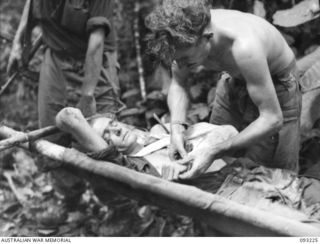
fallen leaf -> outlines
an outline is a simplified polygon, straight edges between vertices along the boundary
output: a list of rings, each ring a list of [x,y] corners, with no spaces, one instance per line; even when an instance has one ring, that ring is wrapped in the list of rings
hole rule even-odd
[[[216,95],[216,87],[212,87],[208,93],[207,98],[207,103],[210,107],[213,103]]]
[[[131,89],[123,94],[121,98],[124,100],[125,100],[132,97],[137,96],[141,95],[140,94],[140,93],[139,89],[133,88],[135,89]]]
[[[141,219],[146,220],[150,219],[151,215],[152,215],[151,208],[148,206],[144,206],[140,207],[137,211],[138,215]]]
[[[164,98],[166,98],[164,93],[161,91],[156,91],[158,90],[154,91],[153,91],[147,95],[147,99],[150,100],[158,100],[162,101],[166,99]]]
[[[15,226],[15,224],[10,222],[8,223],[7,223],[1,228],[1,232],[5,232],[9,231],[9,230],[14,228]]]

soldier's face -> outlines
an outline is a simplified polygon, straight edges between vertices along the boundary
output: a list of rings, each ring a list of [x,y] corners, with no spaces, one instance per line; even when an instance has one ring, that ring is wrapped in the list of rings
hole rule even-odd
[[[194,46],[187,48],[182,48],[177,50],[175,54],[175,59],[177,62],[180,68],[184,68],[194,72],[195,71],[196,71],[199,66],[208,58],[211,48],[210,37],[206,36],[203,36]]]
[[[98,133],[104,140],[112,142],[114,146],[116,146],[119,151],[125,154],[129,154],[132,148],[134,148],[137,144],[137,136],[134,132],[132,127],[113,119],[102,117],[101,118],[97,118],[92,125],[93,129],[98,132]]]

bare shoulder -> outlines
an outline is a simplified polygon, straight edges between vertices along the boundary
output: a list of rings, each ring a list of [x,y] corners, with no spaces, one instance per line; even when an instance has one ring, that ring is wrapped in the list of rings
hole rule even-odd
[[[241,64],[243,63],[251,60],[255,62],[258,59],[264,58],[266,59],[267,58],[267,54],[266,54],[262,44],[257,37],[252,36],[248,36],[248,37],[236,39],[233,45],[231,50],[234,58],[236,62]]]
[[[252,14],[231,10],[213,10],[212,13],[213,16],[212,21],[216,26],[220,34],[229,37],[232,41],[232,45],[226,54],[228,63],[235,64],[230,68],[237,76],[240,73],[245,73],[255,71],[255,68],[266,71],[267,67],[271,73],[275,73],[284,68],[291,62],[294,57],[294,54],[278,29],[266,20]]]

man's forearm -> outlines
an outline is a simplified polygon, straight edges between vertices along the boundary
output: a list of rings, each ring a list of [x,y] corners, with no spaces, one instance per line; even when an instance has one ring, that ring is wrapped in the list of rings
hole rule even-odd
[[[231,156],[235,151],[246,148],[252,145],[265,137],[270,136],[279,131],[282,125],[282,118],[275,117],[261,117],[261,115],[258,119],[253,122],[236,136],[220,144],[213,146],[219,148],[219,157],[226,156]]]
[[[85,150],[92,152],[98,152],[108,147],[108,145],[101,136],[97,134],[97,133],[89,124],[84,117],[80,110],[73,108],[69,107],[63,109],[57,114],[56,119],[56,126],[61,130],[65,132],[70,133]]]
[[[180,68],[176,62],[175,61],[172,65],[172,78],[168,92],[168,105],[171,117],[171,122],[174,121],[178,121],[185,122],[186,120],[187,115],[187,111],[189,104],[189,98],[185,88],[182,84],[184,84],[185,80],[189,74],[187,70],[183,69]]]
[[[184,88],[183,88],[175,82],[174,84],[171,84],[168,95],[168,104],[170,112],[171,117],[171,121],[186,121],[186,116],[189,103],[189,99],[187,94]]]
[[[93,96],[97,84],[100,76],[102,65],[103,58],[104,42],[104,29],[101,28],[96,30],[90,35],[89,40],[85,63],[84,67],[85,73],[85,82],[83,83],[82,90],[82,95],[85,96]]]

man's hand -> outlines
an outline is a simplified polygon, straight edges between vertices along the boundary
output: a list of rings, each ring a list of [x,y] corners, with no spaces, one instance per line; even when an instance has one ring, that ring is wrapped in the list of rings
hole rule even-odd
[[[163,165],[161,174],[164,179],[171,181],[177,180],[179,179],[179,175],[187,170],[187,166],[178,164],[175,162],[167,162],[169,163],[165,163],[165,165]]]
[[[14,43],[12,47],[12,49],[8,60],[7,71],[8,75],[11,75],[20,68],[22,67],[22,47],[20,43]]]
[[[175,161],[184,157],[187,156],[187,153],[184,147],[185,143],[183,132],[182,130],[176,130],[172,128],[171,140],[171,144],[169,148],[169,157],[171,161]]]
[[[185,172],[180,175],[179,174],[179,179],[187,179],[194,178],[204,173],[210,167],[214,160],[215,160],[220,157],[221,153],[221,151],[220,147],[216,147],[210,146],[210,143],[204,141],[203,143],[202,143],[190,153],[189,152],[188,156],[177,162],[180,164],[184,165],[188,167],[188,171]]]
[[[84,116],[85,117],[89,117],[95,114],[96,112],[96,102],[94,96],[92,96],[82,95],[76,107],[79,108]]]

